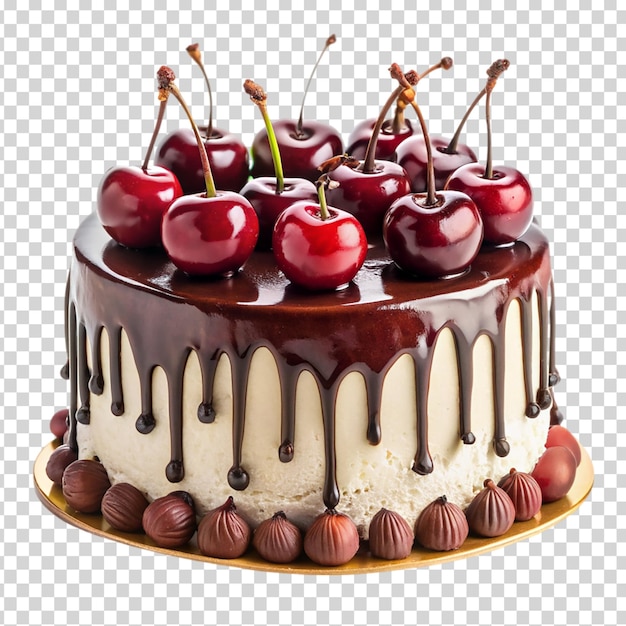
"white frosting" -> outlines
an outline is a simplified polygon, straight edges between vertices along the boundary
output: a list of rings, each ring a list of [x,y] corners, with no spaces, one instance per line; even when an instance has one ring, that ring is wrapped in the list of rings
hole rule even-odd
[[[297,384],[294,459],[284,464],[278,458],[281,428],[280,385],[276,364],[269,350],[259,347],[252,359],[248,386],[242,464],[251,479],[245,491],[233,491],[226,478],[232,463],[232,386],[228,356],[222,356],[217,368],[214,391],[215,423],[203,424],[197,418],[197,408],[201,401],[201,374],[196,354],[191,352],[185,371],[183,397],[183,458],[185,474],[182,483],[169,483],[164,473],[170,458],[170,437],[168,417],[168,382],[162,369],[156,368],[153,375],[153,412],[157,425],[148,436],[138,433],[134,424],[141,411],[138,375],[131,347],[124,332],[122,336],[122,379],[125,413],[120,417],[110,414],[111,396],[107,379],[102,396],[90,395],[91,424],[78,426],[79,457],[99,456],[113,482],[131,482],[152,499],[178,489],[190,491],[201,513],[222,504],[232,494],[239,512],[254,525],[280,510],[304,528],[323,510],[322,491],[325,468],[324,437],[319,394],[314,377],[304,371]],[[526,418],[519,304],[513,301],[506,322],[505,430],[511,453],[504,459],[497,456],[493,448],[494,431],[492,349],[488,336],[481,336],[475,345],[471,429],[477,439],[473,445],[464,445],[460,438],[458,373],[454,340],[448,329],[440,333],[435,350],[428,403],[428,441],[434,472],[423,477],[411,470],[417,448],[415,373],[411,356],[400,356],[384,380],[381,413],[381,444],[372,446],[366,439],[367,403],[364,381],[359,373],[349,373],[340,385],[336,408],[336,474],[341,497],[337,509],[352,517],[364,538],[372,516],[383,506],[401,514],[412,526],[422,508],[441,495],[464,508],[489,477],[497,481],[513,467],[520,471],[530,471],[543,451],[549,424],[549,411],[545,410],[535,419]],[[533,389],[539,387],[539,317],[536,295],[533,302]],[[108,338],[104,330],[101,337],[102,372],[109,372]]]

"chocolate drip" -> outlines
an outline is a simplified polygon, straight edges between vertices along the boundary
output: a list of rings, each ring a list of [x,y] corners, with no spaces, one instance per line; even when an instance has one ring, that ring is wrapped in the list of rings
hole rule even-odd
[[[202,375],[202,400],[197,409],[197,416],[200,422],[207,424],[215,422],[216,412],[213,405],[213,392],[215,375],[219,358],[217,354],[210,355],[210,358],[203,358],[203,352],[198,353]]]
[[[104,390],[104,380],[102,372],[101,360],[100,343],[102,328],[100,325],[95,332],[92,341],[91,352],[92,350],[92,368],[91,377],[89,381],[89,388],[92,393],[96,395],[101,395]]]
[[[540,384],[537,394],[537,403],[542,410],[549,408],[552,400],[549,390],[549,373],[548,369],[549,347],[548,339],[549,317],[546,291],[538,291],[538,296],[540,311]]]
[[[76,416],[78,400],[77,365],[77,321],[75,304],[67,302],[68,314],[68,321],[69,339],[68,343],[69,371],[68,373],[70,384],[69,417],[69,427],[68,444],[73,450],[78,451],[77,436],[77,425]]]
[[[279,367],[279,374],[281,382],[281,432],[280,437],[281,443],[279,447],[278,454],[280,461],[284,463],[292,461],[294,456],[296,399],[296,392],[297,380],[302,370],[301,368]]]
[[[82,323],[78,325],[78,350],[77,354],[78,378],[78,383],[81,403],[82,403],[76,414],[77,421],[82,424],[89,424],[90,420],[89,393],[89,388],[88,383],[90,378],[90,374],[87,362],[87,335],[85,326]]]
[[[536,418],[540,413],[540,407],[535,401],[533,388],[532,373],[532,342],[533,338],[532,327],[532,300],[519,299],[522,330],[522,351],[526,400],[526,416],[530,418]]]
[[[495,429],[493,445],[496,453],[500,458],[509,455],[510,447],[506,439],[504,405],[506,342],[504,326],[506,316],[504,311],[500,313],[497,335],[492,336],[492,356],[494,403]]]
[[[189,351],[185,351],[178,362],[177,367],[171,370],[169,369],[165,371],[168,385],[168,399],[170,435],[171,459],[166,468],[166,476],[169,481],[173,483],[180,482],[184,477],[183,454],[182,410],[183,380],[184,369],[189,355]]]
[[[377,445],[380,443],[382,434],[380,417],[382,390],[382,383],[384,376],[380,374],[376,375],[372,373],[364,374],[366,388],[368,415],[367,428],[366,435],[368,442],[373,445]]]
[[[156,425],[156,421],[153,415],[152,398],[152,384],[153,368],[146,368],[139,372],[140,380],[141,412],[136,421],[135,426],[138,432],[142,434],[150,434]]]
[[[417,451],[412,469],[418,474],[425,475],[432,473],[433,469],[433,462],[428,449],[428,399],[433,351],[432,339],[429,338],[428,344],[419,346],[413,355],[415,366],[415,378],[417,397]]]
[[[121,416],[124,412],[124,405],[121,375],[121,339],[122,327],[119,326],[108,330],[109,338],[110,381],[112,401],[111,410],[112,414],[116,416]]]
[[[278,367],[282,401],[279,458],[283,463],[294,459],[296,387],[299,376],[305,369],[315,377],[321,398],[325,448],[324,505],[332,510],[341,499],[336,473],[337,452],[335,406],[340,385],[347,374],[357,371],[364,376],[367,398],[366,432],[354,433],[376,446],[383,437],[380,415],[381,396],[386,373],[404,352],[414,359],[417,400],[417,437],[414,470],[421,475],[434,470],[428,446],[428,399],[432,362],[437,336],[448,326],[454,335],[459,376],[459,427],[461,440],[469,444],[476,440],[471,430],[474,346],[481,335],[488,334],[493,346],[494,448],[501,457],[508,453],[504,416],[505,320],[509,303],[518,298],[522,312],[522,346],[527,398],[531,392],[532,325],[529,304],[534,291],[539,299],[541,357],[538,402],[548,390],[548,369],[553,370],[553,310],[548,317],[546,292],[551,286],[548,243],[535,224],[518,243],[508,248],[481,252],[468,273],[446,281],[417,281],[404,277],[389,260],[382,246],[372,246],[367,262],[351,286],[341,292],[304,294],[292,288],[277,270],[271,253],[255,253],[240,274],[229,280],[209,281],[193,280],[175,270],[162,251],[136,252],[112,243],[93,215],[82,224],[75,241],[76,257],[67,294],[67,317],[70,393],[70,440],[75,448],[79,376],[82,401],[88,403],[81,347],[85,331],[92,350],[91,393],[102,393],[105,379],[110,388],[114,416],[125,412],[121,376],[121,331],[128,337],[141,385],[141,413],[135,425],[145,435],[153,429],[152,373],[161,366],[167,379],[169,403],[170,460],[165,470],[168,481],[177,482],[184,478],[182,393],[185,366],[192,351],[198,355],[202,376],[202,397],[196,417],[207,424],[214,420],[213,387],[219,357],[225,353],[231,362],[233,398],[232,448],[233,462],[226,480],[233,489],[246,489],[251,478],[243,466],[242,452],[246,417],[246,397],[251,360],[256,348],[269,348]],[[110,368],[106,379],[101,369],[100,338],[102,327],[108,330],[110,349]],[[253,407],[248,408],[248,419],[254,419]]]
[[[320,390],[324,431],[325,461],[325,473],[323,489],[323,502],[327,509],[333,509],[338,505],[340,498],[340,494],[336,474],[336,452],[335,421],[334,417],[337,393],[337,385],[330,389]]]
[[[453,333],[457,354],[457,368],[459,383],[459,407],[460,437],[464,444],[471,445],[475,443],[475,436],[471,430],[471,393],[473,385],[473,347],[463,335],[458,328],[454,328]]]
[[[64,334],[66,353],[66,361],[60,370],[60,374],[63,379],[68,380],[69,378],[69,319],[68,304],[70,300],[70,283],[71,275],[68,271],[68,276],[66,282],[65,292],[64,321]]]
[[[228,482],[233,489],[241,491],[246,489],[249,483],[250,477],[242,465],[242,451],[245,426],[246,401],[250,360],[254,350],[250,349],[244,356],[231,358],[231,367],[233,383],[233,416],[232,433],[233,455],[233,464],[228,473]]]

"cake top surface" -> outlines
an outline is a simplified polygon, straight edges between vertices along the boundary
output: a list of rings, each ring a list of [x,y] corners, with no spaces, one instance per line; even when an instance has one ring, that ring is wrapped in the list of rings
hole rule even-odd
[[[132,250],[115,243],[102,228],[95,215],[90,215],[76,232],[74,243],[77,258],[109,278],[165,298],[192,302],[201,309],[239,307],[268,307],[322,313],[330,310],[349,309],[355,305],[370,305],[376,308],[396,308],[418,300],[427,307],[429,300],[469,300],[479,297],[488,284],[491,291],[499,281],[504,287],[519,288],[521,280],[540,271],[548,250],[548,240],[536,223],[522,237],[512,246],[497,248],[483,248],[467,273],[448,279],[421,279],[402,272],[390,259],[381,240],[370,245],[366,261],[354,280],[345,289],[328,292],[311,292],[292,285],[279,270],[270,251],[254,253],[241,272],[231,279],[190,277],[176,267],[161,249]]]

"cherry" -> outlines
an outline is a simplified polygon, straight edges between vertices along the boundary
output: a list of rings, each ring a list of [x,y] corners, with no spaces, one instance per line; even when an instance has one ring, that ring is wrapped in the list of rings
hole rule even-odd
[[[404,112],[407,102],[400,96],[396,102],[396,108],[393,118],[385,120],[381,128],[376,146],[375,159],[397,161],[396,150],[399,144],[414,134],[414,129],[412,123],[405,119]],[[368,144],[377,121],[376,119],[369,119],[361,122],[354,128],[348,139],[348,145],[346,152],[351,156],[358,159],[364,158]],[[438,68],[449,69],[453,64],[451,57],[443,57],[439,63],[431,67],[419,76],[420,80]]]
[[[100,182],[97,194],[97,214],[106,232],[117,242],[129,248],[139,248],[156,247],[161,245],[161,224],[163,215],[172,202],[183,193],[180,183],[171,171],[157,166],[149,167],[149,162],[162,121],[167,103],[167,95],[159,92],[160,107],[150,143],[142,166],[120,166],[111,168]]]
[[[225,130],[213,127],[213,103],[211,87],[201,56],[198,44],[192,44],[186,49],[191,58],[198,64],[204,76],[209,96],[209,116],[207,125],[198,127],[203,138],[217,188],[225,190],[239,191],[249,178],[249,154],[245,145],[239,137]],[[198,193],[204,190],[204,174],[197,147],[195,135],[189,127],[170,132],[159,146],[155,160],[156,164],[174,172],[178,178],[185,194]]]
[[[57,439],[62,440],[68,429],[68,419],[69,411],[66,407],[65,409],[61,409],[55,412],[51,418],[49,426],[51,432]]]
[[[301,178],[284,178],[280,151],[267,109],[267,96],[262,87],[250,80],[245,80],[244,89],[251,99],[259,108],[265,123],[275,170],[275,177],[266,176],[252,179],[242,188],[240,193],[249,200],[257,214],[259,222],[259,237],[256,248],[267,249],[271,247],[273,230],[276,220],[282,211],[298,200],[317,201],[318,195],[315,185],[311,181]]]
[[[303,178],[315,182],[319,176],[318,165],[335,155],[343,153],[343,141],[340,133],[330,125],[319,121],[311,121],[303,122],[304,103],[314,74],[324,53],[337,40],[332,34],[326,41],[309,78],[303,97],[298,121],[286,120],[278,120],[273,125],[278,145],[285,163],[285,176]],[[274,172],[273,160],[266,128],[256,134],[251,148],[253,160],[251,172],[253,177],[272,176]]]
[[[239,194],[231,191],[217,191],[202,138],[185,101],[174,83],[175,75],[170,68],[164,66],[159,69],[158,76],[160,87],[174,95],[180,103],[188,117],[195,135],[204,173],[206,192],[180,197],[170,206],[163,219],[162,230],[163,245],[172,262],[180,269],[191,275],[231,275],[242,267],[253,251],[258,237],[258,219],[250,203]]]
[[[574,482],[576,475],[576,459],[572,453],[568,448],[561,446],[548,447],[538,461],[531,474],[540,486],[542,494],[542,499],[544,503],[551,502],[559,499],[567,494]]]
[[[408,103],[414,98],[414,92],[411,85],[417,83],[418,77],[415,72],[410,72],[405,76],[397,64],[393,64],[390,68],[391,75],[400,83],[383,106],[371,135],[367,150],[363,161],[348,157],[335,157],[323,163],[319,169],[328,173],[332,180],[339,182],[338,186],[329,188],[327,201],[334,206],[353,214],[361,223],[368,237],[381,236],[383,217],[394,200],[410,193],[410,185],[404,169],[397,164],[389,161],[375,159],[376,147],[385,116],[393,103],[400,97]]]
[[[516,241],[531,225],[533,213],[533,196],[530,184],[525,176],[515,168],[504,166],[492,167],[491,119],[490,110],[491,94],[499,74],[509,66],[508,60],[500,60],[493,65],[499,65],[502,69],[497,75],[491,75],[486,88],[485,113],[488,143],[487,162],[484,168],[477,163],[467,164],[459,168],[451,175],[446,184],[446,189],[461,191],[468,194],[479,207],[484,226],[484,242],[496,245],[509,245]]]
[[[456,275],[467,270],[479,252],[483,234],[481,217],[475,204],[466,194],[449,191],[436,191],[432,150],[425,121],[418,104],[412,101],[412,105],[418,117],[427,149],[427,192],[410,194],[398,199],[392,204],[384,219],[383,237],[390,256],[400,268],[410,273],[430,278],[442,278]]]
[[[563,446],[570,450],[574,456],[576,461],[576,465],[579,466],[582,458],[580,445],[572,433],[564,427],[560,425],[552,425],[549,429],[545,446],[549,448],[557,446]]]
[[[469,116],[475,107],[487,92],[488,87],[506,68],[497,60],[487,71],[489,78],[487,86],[482,89],[470,105],[458,126],[453,137],[449,142],[445,137],[431,135],[430,139],[433,155],[436,189],[443,189],[448,178],[455,170],[467,163],[476,162],[477,157],[473,150],[466,145],[459,143],[461,133]],[[427,155],[424,136],[410,138],[399,147],[397,153],[397,162],[404,167],[411,181],[413,192],[421,192],[426,190]]]
[[[364,262],[367,251],[367,239],[360,224],[353,215],[327,205],[325,194],[325,186],[337,184],[329,180],[328,175],[323,175],[318,181],[319,205],[305,200],[295,203],[281,213],[275,225],[273,237],[273,249],[278,267],[291,282],[311,290],[331,290],[345,287],[353,279]]]

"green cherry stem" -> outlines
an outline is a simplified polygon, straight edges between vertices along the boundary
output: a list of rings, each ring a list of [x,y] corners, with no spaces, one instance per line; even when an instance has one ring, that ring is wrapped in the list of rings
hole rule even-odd
[[[205,80],[209,96],[209,114],[206,133],[207,140],[211,138],[213,129],[213,102],[211,86],[203,63],[202,61],[201,52],[199,48],[199,44],[195,43],[187,47],[186,50],[189,55],[197,64],[200,68]]]
[[[189,120],[196,139],[197,140],[206,188],[206,197],[216,197],[217,193],[208,158],[205,147],[197,126],[189,109],[177,86],[172,82],[176,78],[174,73],[168,66],[162,66],[157,73],[159,88],[160,93],[168,91],[177,99],[185,112]]]
[[[157,139],[164,116],[169,94],[167,92],[162,95],[161,90],[159,90],[159,98],[160,104],[158,114],[153,132],[142,166],[143,171],[148,170],[148,165]]]
[[[324,54],[332,44],[336,42],[336,36],[333,34],[328,37],[322,50],[319,55],[308,80],[302,100],[299,118],[296,127],[296,137],[303,137],[302,127],[303,129],[303,115],[305,100],[309,90],[309,88],[318,66]]]
[[[320,218],[324,221],[330,218],[330,213],[328,209],[325,192],[325,188],[332,185],[334,187],[338,186],[337,181],[332,181],[325,172],[316,182],[317,189],[320,208]]]
[[[474,108],[488,91],[492,90],[498,77],[509,67],[509,60],[503,59],[494,62],[487,71],[489,78],[486,85],[478,94],[468,108],[465,114],[459,124],[452,139],[443,152],[450,154],[456,154],[461,133],[466,122]]]
[[[281,194],[284,190],[284,176],[280,151],[273,127],[267,111],[267,95],[261,86],[249,79],[244,82],[244,90],[250,97],[251,101],[257,105],[262,115],[266,129],[276,177],[276,194]]]

